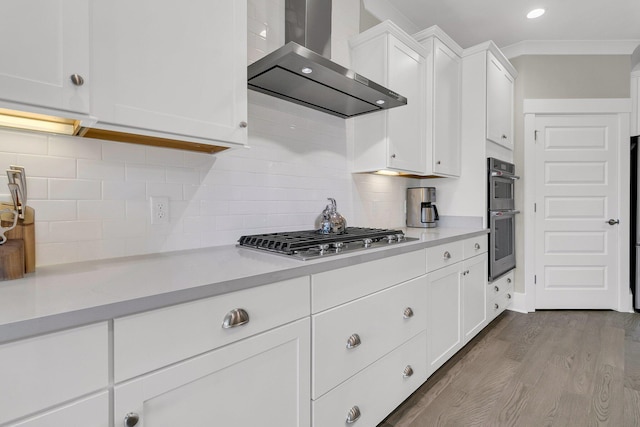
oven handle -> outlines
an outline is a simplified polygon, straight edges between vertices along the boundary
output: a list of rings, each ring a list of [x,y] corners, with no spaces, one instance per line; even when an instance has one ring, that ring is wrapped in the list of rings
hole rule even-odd
[[[519,210],[511,210],[507,211],[491,211],[490,214],[492,217],[497,216],[495,217],[508,216],[513,215],[521,213]]]
[[[519,176],[511,175],[503,175],[505,174],[501,171],[492,171],[491,174],[492,177],[501,177],[514,180],[519,180],[520,178]]]

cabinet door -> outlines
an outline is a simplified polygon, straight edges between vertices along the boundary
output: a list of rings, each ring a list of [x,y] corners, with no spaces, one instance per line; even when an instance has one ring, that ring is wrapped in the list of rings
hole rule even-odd
[[[310,322],[307,318],[188,360],[156,372],[122,384],[115,387],[114,414],[115,425],[121,425],[127,414],[134,414],[140,418],[137,427],[182,426],[238,426],[291,427],[310,426]]]
[[[0,56],[0,100],[33,106],[82,113],[89,113],[89,94],[88,83],[78,87],[71,82],[70,75],[77,74],[82,76],[85,81],[89,82],[89,6],[85,0],[25,0],[23,1],[3,1],[0,16]],[[31,107],[24,107],[28,112]]]
[[[240,124],[247,119],[246,44],[246,0],[195,0],[188,3],[141,0],[133,2],[124,0],[94,0],[92,14],[92,69],[94,73],[92,84],[92,113],[100,119],[98,127],[106,124],[235,143],[245,143],[247,129]]]
[[[460,176],[461,154],[460,150],[461,98],[461,58],[436,38],[434,42],[434,86],[433,91],[434,95],[433,104],[433,167],[434,173],[451,176]]]
[[[487,298],[486,285],[488,274],[487,269],[488,263],[486,254],[482,254],[464,261],[463,268],[463,299],[462,303],[463,333],[464,342],[466,343],[485,327],[487,323]]]
[[[512,78],[503,66],[492,54],[487,52],[487,139],[504,146],[508,148],[513,148],[513,90],[514,82]]]
[[[427,274],[428,282],[428,311],[427,315],[428,323],[427,330],[428,340],[427,355],[431,374],[443,364],[462,347],[463,343],[461,331],[461,319],[462,263],[458,263]]]
[[[11,427],[45,427],[73,425],[75,423],[80,424],[84,427],[109,427],[109,395],[107,390],[97,395],[77,401],[25,420],[15,424],[11,424]]]
[[[425,148],[426,138],[424,121],[425,107],[424,87],[425,83],[425,58],[392,36],[389,36],[388,67],[388,85],[390,89],[408,98],[407,105],[388,110],[388,167],[409,172],[424,173],[426,166]]]

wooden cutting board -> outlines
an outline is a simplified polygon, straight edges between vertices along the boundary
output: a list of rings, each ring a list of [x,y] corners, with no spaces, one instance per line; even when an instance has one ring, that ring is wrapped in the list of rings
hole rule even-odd
[[[15,228],[5,233],[8,240],[6,244],[12,240],[23,240],[24,266],[24,273],[30,273],[35,272],[36,263],[35,248],[35,212],[33,208],[27,206],[25,210],[25,216],[24,220],[19,220]],[[0,210],[8,208],[13,210],[13,205],[5,202],[0,202]],[[3,227],[11,224],[5,218],[1,218]],[[0,245],[1,247],[5,245]]]

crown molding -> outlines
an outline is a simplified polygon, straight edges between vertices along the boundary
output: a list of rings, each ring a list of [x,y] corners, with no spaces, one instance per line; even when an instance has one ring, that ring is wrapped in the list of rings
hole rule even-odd
[[[527,55],[631,55],[640,44],[640,40],[566,40],[562,41],[542,40],[527,40],[508,46],[501,48],[505,56],[510,59],[520,56]]]

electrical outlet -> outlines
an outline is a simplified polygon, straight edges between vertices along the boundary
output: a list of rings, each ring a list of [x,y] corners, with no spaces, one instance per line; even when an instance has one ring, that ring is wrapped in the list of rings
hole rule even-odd
[[[151,224],[169,224],[169,198],[162,196],[154,196],[150,198]]]

